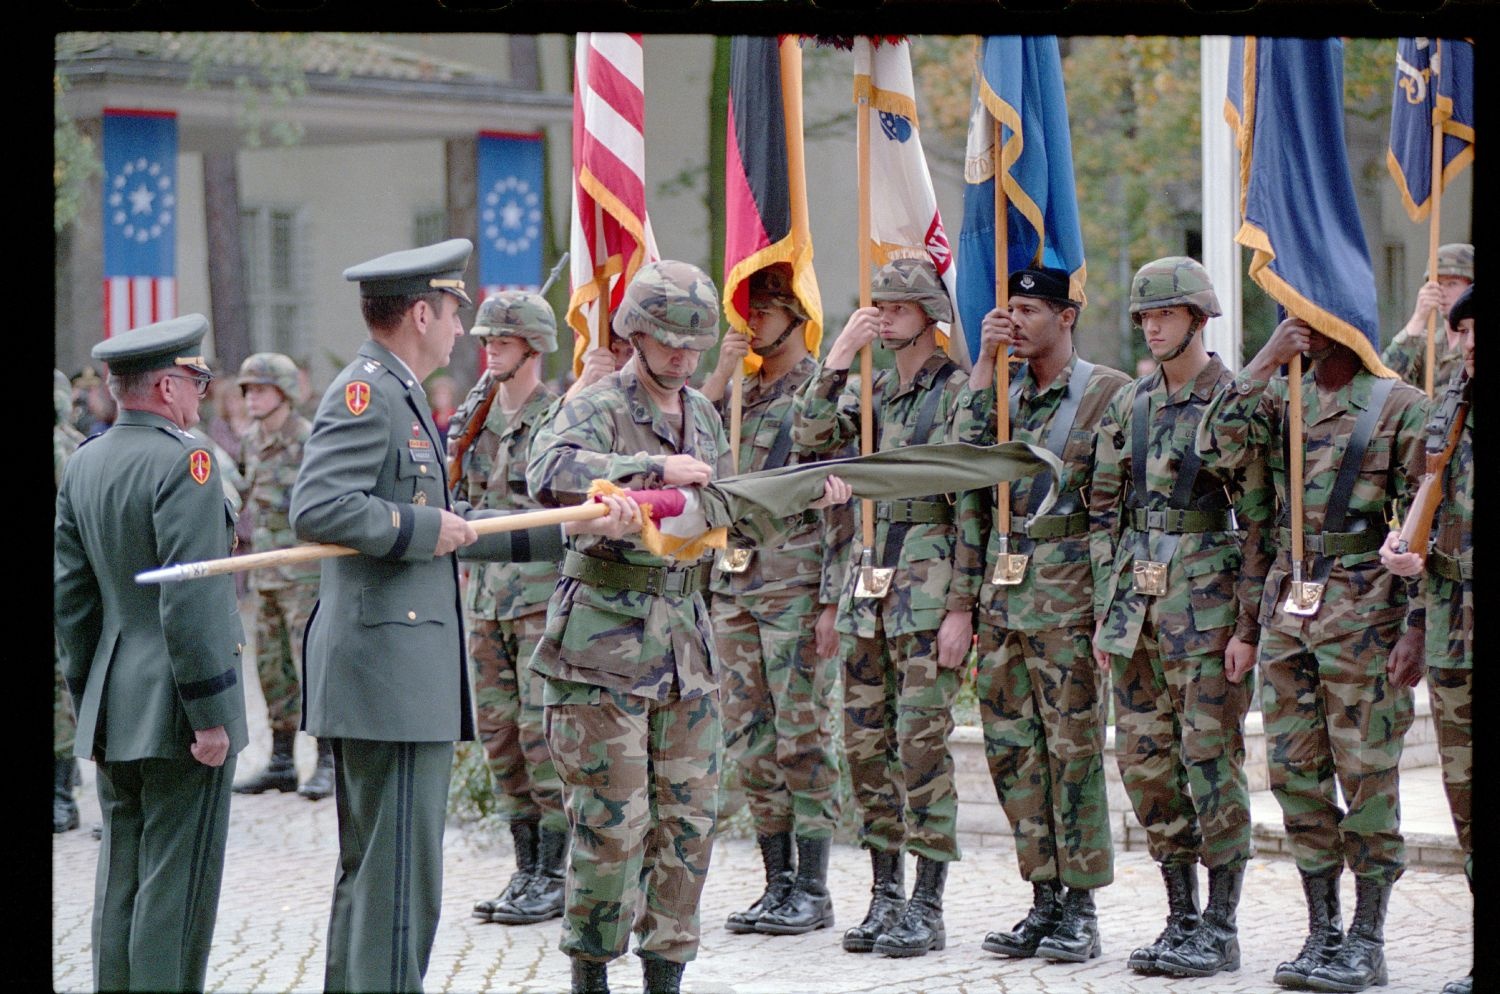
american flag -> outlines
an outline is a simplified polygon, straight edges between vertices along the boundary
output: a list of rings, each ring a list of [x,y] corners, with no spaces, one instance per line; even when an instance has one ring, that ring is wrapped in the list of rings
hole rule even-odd
[[[175,253],[177,206],[177,120],[173,111],[105,109],[103,116],[103,155],[104,171],[102,199],[104,336],[176,316]]]
[[[627,283],[641,265],[660,258],[646,212],[645,185],[643,58],[641,35],[619,33],[581,33],[577,36],[573,126],[573,190],[570,253],[572,289],[566,321],[575,330],[574,367],[581,370],[582,355],[598,343],[597,315],[601,280],[609,286],[609,309],[613,314]]]

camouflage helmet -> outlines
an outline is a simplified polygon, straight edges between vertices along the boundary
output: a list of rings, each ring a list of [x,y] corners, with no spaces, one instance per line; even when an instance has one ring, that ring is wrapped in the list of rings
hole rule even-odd
[[[932,321],[949,322],[953,321],[953,307],[934,264],[926,258],[898,258],[881,267],[871,281],[871,301],[910,301],[918,303]]]
[[[1439,246],[1437,253],[1437,276],[1454,276],[1467,279],[1472,282],[1475,278],[1475,260],[1474,245],[1467,243],[1450,243]],[[1424,270],[1424,280],[1429,280],[1433,278]]]
[[[250,355],[242,362],[236,382],[242,389],[254,383],[275,386],[288,401],[295,401],[299,394],[299,383],[298,368],[292,359],[283,354],[271,352],[262,352]]]
[[[670,260],[662,260],[641,266],[625,290],[621,305],[612,317],[611,328],[616,335],[627,338],[638,333],[648,335],[669,348],[683,348],[705,351],[718,342],[719,318],[719,298],[717,288],[705,272],[690,263]]]
[[[1222,312],[1206,269],[1196,260],[1183,256],[1173,256],[1155,260],[1144,265],[1138,270],[1131,284],[1130,311],[1133,317],[1146,309],[1185,306],[1195,309],[1206,317],[1219,316]]]
[[[749,303],[752,308],[759,306],[780,306],[802,321],[811,319],[793,288],[791,265],[784,263],[776,263],[756,271],[749,277]]]
[[[557,350],[557,326],[554,311],[546,299],[537,293],[517,290],[506,290],[485,298],[479,308],[469,335],[488,337],[505,337],[510,336],[522,338],[537,353],[551,353]]]
[[[55,422],[66,421],[72,408],[72,387],[71,383],[65,374],[54,368],[54,406]]]

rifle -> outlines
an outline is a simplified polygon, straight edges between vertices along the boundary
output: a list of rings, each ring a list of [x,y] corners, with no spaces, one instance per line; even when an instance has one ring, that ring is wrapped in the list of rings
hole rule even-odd
[[[500,381],[492,379],[480,403],[475,407],[456,441],[449,459],[447,484],[450,492],[455,490],[462,475],[463,457],[474,442],[486,421],[499,390]],[[571,253],[563,252],[537,293],[543,296],[555,281],[568,261]]]
[[[1428,426],[1426,468],[1405,521],[1401,526],[1396,550],[1403,553],[1413,551],[1425,556],[1428,548],[1432,525],[1442,497],[1442,476],[1445,468],[1455,452],[1466,418],[1469,401],[1462,398],[1468,380],[1455,376],[1454,384],[1450,386],[1438,415]]]

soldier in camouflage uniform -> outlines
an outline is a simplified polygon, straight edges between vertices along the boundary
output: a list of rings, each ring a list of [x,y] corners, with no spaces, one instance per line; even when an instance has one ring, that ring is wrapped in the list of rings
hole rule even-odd
[[[299,789],[293,755],[294,739],[301,720],[303,634],[318,592],[319,565],[315,562],[259,569],[249,573],[249,586],[257,598],[256,631],[256,660],[272,737],[272,750],[267,767],[233,786],[234,793],[259,794],[269,790],[294,791],[311,800],[326,798],[333,790],[331,743],[319,742],[315,773]],[[242,514],[250,517],[253,529],[252,551],[264,552],[297,544],[288,516],[292,489],[312,426],[293,406],[299,394],[297,365],[286,355],[267,352],[250,355],[241,365],[237,381],[254,424],[244,438],[245,467]]]
[[[1129,966],[1137,972],[1203,976],[1240,967],[1236,914],[1247,861],[1253,854],[1243,728],[1253,685],[1243,679],[1254,668],[1259,600],[1268,562],[1260,543],[1273,499],[1259,464],[1228,472],[1202,471],[1195,447],[1196,427],[1211,397],[1232,375],[1216,354],[1208,353],[1199,330],[1221,310],[1207,273],[1194,259],[1170,256],[1142,266],[1131,285],[1130,310],[1159,369],[1118,394],[1099,424],[1090,505],[1093,522],[1117,541],[1111,569],[1095,593],[1095,659],[1113,678],[1117,716],[1115,752],[1122,780],[1165,883],[1169,910],[1166,927],[1155,942],[1130,954]],[[1196,866],[1200,859],[1208,868],[1209,902],[1200,919]]]
[[[1443,450],[1461,403],[1468,404],[1455,448],[1442,473],[1442,499],[1432,531],[1433,543],[1425,556],[1419,551],[1396,552],[1399,532],[1390,532],[1380,555],[1389,571],[1403,577],[1423,577],[1420,586],[1409,579],[1408,630],[1424,629],[1428,685],[1442,761],[1442,777],[1459,843],[1465,854],[1465,874],[1472,892],[1473,672],[1473,597],[1472,578],[1474,501],[1473,406],[1474,293],[1472,286],[1461,294],[1448,315],[1449,326],[1458,329],[1464,361],[1462,378],[1451,382],[1440,411],[1428,425],[1427,445],[1429,453]],[[1442,994],[1472,994],[1472,969],[1468,976],[1445,985]]]
[[[465,596],[469,657],[474,674],[479,733],[495,783],[499,818],[507,824],[514,846],[516,871],[498,897],[475,904],[474,917],[507,924],[537,923],[561,915],[563,902],[563,861],[569,837],[560,784],[543,736],[541,680],[526,668],[543,631],[546,605],[558,581],[557,563],[470,563]],[[534,430],[558,395],[540,381],[541,356],[557,350],[557,327],[552,307],[540,294],[504,290],[482,302],[469,335],[481,337],[488,366],[449,425],[448,448],[461,473],[454,497],[477,509],[534,510],[539,506],[527,493],[526,472]]]
[[[1011,486],[1009,536],[1003,536],[986,500],[983,526],[987,541],[986,563],[999,564],[1002,536],[1011,555],[1029,555],[1019,583],[997,584],[994,574],[985,576],[979,600],[977,692],[990,772],[1013,832],[1021,875],[1033,885],[1034,906],[1011,931],[988,933],[983,948],[1008,956],[1085,961],[1101,951],[1093,891],[1113,881],[1113,855],[1103,769],[1106,706],[1105,687],[1089,647],[1094,633],[1094,591],[1105,584],[1104,569],[1114,556],[1109,533],[1089,523],[1087,490],[1095,470],[1095,433],[1103,412],[1131,381],[1118,370],[1084,361],[1073,349],[1073,331],[1082,306],[1069,296],[1069,274],[1056,268],[1018,270],[1008,278],[1009,308],[989,311],[981,327],[981,349],[960,402],[955,438],[986,445],[996,442],[996,357],[1004,349],[1027,361],[1010,378],[1010,439],[1048,447],[1066,467],[1057,505],[1044,517],[1026,520],[1038,486],[1035,480]]]
[[[857,590],[862,570],[850,559],[839,604],[836,629],[844,636],[844,737],[854,796],[861,812],[860,844],[872,853],[872,901],[864,921],[843,935],[844,950],[916,957],[946,945],[942,898],[949,863],[959,859],[953,760],[947,744],[953,725],[951,707],[962,680],[959,668],[972,643],[972,614],[980,577],[979,492],[875,503],[874,566],[895,570],[886,593],[870,597]],[[952,320],[952,305],[932,264],[924,259],[898,259],[880,268],[872,281],[872,306],[855,310],[799,399],[793,441],[800,448],[827,454],[859,439],[860,390],[849,369],[859,349],[877,341],[894,353],[896,368],[877,372],[872,385],[876,452],[947,439],[965,374],[936,344],[937,322]],[[905,899],[902,850],[917,855],[917,880],[909,903]]]
[[[1405,733],[1414,716],[1410,688],[1420,676],[1422,632],[1402,632],[1407,600],[1403,584],[1378,564],[1387,507],[1407,502],[1424,467],[1422,436],[1426,407],[1421,391],[1365,368],[1379,368],[1372,348],[1360,353],[1314,330],[1299,318],[1284,320],[1252,361],[1217,393],[1199,424],[1197,446],[1206,469],[1222,472],[1263,462],[1271,475],[1280,508],[1276,538],[1277,557],[1264,583],[1258,656],[1271,788],[1280,806],[1309,907],[1309,935],[1297,957],[1278,966],[1274,977],[1281,986],[1351,991],[1386,982],[1382,930],[1390,890],[1405,868],[1405,852],[1399,828],[1399,762]],[[1301,494],[1310,573],[1302,582],[1325,584],[1320,604],[1299,596],[1292,582],[1305,563],[1293,564],[1288,485],[1288,383],[1276,371],[1298,353],[1310,353],[1312,369],[1302,379],[1305,464]],[[1356,876],[1357,906],[1347,938],[1343,935],[1337,884],[1345,863]],[[1347,802],[1343,809],[1335,799],[1335,777]]]
[[[54,635],[54,761],[53,832],[59,833],[78,828],[79,814],[73,790],[77,775],[77,764],[74,754],[76,722],[61,670],[56,639]],[[54,369],[54,480],[55,492],[61,484],[65,462],[85,437],[69,422],[72,406],[72,391],[70,382],[60,370]]]
[[[1460,294],[1473,283],[1475,272],[1474,245],[1466,243],[1450,243],[1439,247],[1437,255],[1437,275],[1424,274],[1425,283],[1419,290],[1417,304],[1408,322],[1393,338],[1380,356],[1383,364],[1417,389],[1425,391],[1426,347],[1427,327],[1430,315],[1437,313],[1434,349],[1435,360],[1433,377],[1434,395],[1439,394],[1464,363],[1459,331],[1445,320]]]
[[[571,959],[574,992],[607,992],[606,964],[626,952],[632,930],[636,932],[648,992],[677,992],[685,963],[696,956],[699,932],[698,904],[709,863],[716,817],[721,730],[712,625],[705,598],[710,560],[684,565],[650,552],[636,539],[582,539],[570,544],[531,667],[544,681],[544,732],[565,790],[565,805],[573,835],[561,948]],[[614,333],[631,341],[637,353],[624,367],[565,402],[554,419],[538,428],[527,473],[530,492],[543,507],[579,503],[597,477],[631,488],[703,484],[730,471],[730,456],[722,423],[710,400],[686,385],[701,353],[717,339],[718,294],[711,280],[694,265],[665,260],[640,267],[611,321]],[[738,538],[759,544],[776,525],[736,525]]]
[[[767,878],[766,890],[748,909],[730,914],[725,927],[735,933],[801,934],[833,924],[833,908],[827,885],[831,839],[837,818],[838,763],[833,744],[831,704],[837,677],[837,657],[816,652],[814,629],[826,602],[821,587],[825,534],[822,516],[811,512],[793,524],[791,534],[775,549],[733,548],[721,555],[713,574],[713,621],[721,669],[720,686],[726,752],[734,761],[751,810]],[[748,322],[753,335],[727,334],[721,345],[718,366],[703,388],[728,421],[725,383],[738,374],[751,347],[763,362],[744,383],[739,473],[766,470],[808,460],[790,444],[796,397],[818,368],[803,333],[810,317],[792,288],[790,265],[777,263],[750,276]]]

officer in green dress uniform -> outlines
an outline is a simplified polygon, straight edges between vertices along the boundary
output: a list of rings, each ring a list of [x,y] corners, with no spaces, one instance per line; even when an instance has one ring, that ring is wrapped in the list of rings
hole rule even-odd
[[[435,425],[420,383],[447,362],[456,337],[464,333],[458,307],[469,303],[461,276],[473,245],[466,239],[388,254],[344,271],[345,279],[360,283],[361,308],[370,336],[352,363],[336,376],[321,401],[292,496],[290,519],[300,540],[348,545],[361,554],[322,561],[319,599],[308,625],[305,655],[303,729],[333,742],[340,853],[327,940],[326,990],[420,990],[440,912],[444,816],[455,741],[475,738],[474,698],[465,657],[456,552],[484,560],[561,558],[561,533],[551,526],[477,540],[463,505],[451,506],[444,478],[444,438]],[[622,504],[585,528],[620,530],[629,509]]]
[[[169,563],[220,558],[230,552],[234,526],[213,454],[186,430],[195,425],[211,373],[199,350],[209,322],[195,314],[126,331],[93,347],[92,356],[108,364],[110,390],[121,410],[114,427],[82,444],[68,461],[57,499],[54,563],[54,614],[64,676],[77,713],[76,756],[97,762],[96,781],[103,823],[92,925],[93,980],[97,990],[202,990],[217,910],[235,757],[248,741],[239,659],[244,638],[231,577],[219,576],[181,584],[137,585],[134,574]]]

